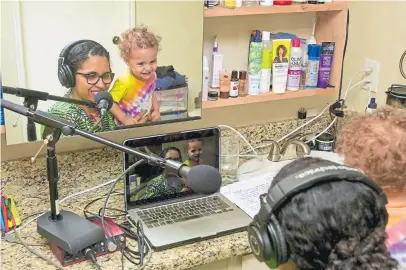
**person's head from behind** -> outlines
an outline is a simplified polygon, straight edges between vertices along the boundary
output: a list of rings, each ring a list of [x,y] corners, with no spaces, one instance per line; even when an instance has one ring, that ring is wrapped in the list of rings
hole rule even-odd
[[[157,56],[160,46],[161,38],[153,33],[146,27],[142,26],[132,28],[122,33],[119,45],[120,55],[129,67],[131,72],[134,77],[142,81],[148,81],[153,76],[157,67]]]
[[[390,255],[385,245],[385,230],[387,219],[387,214],[384,203],[375,190],[363,183],[335,179],[334,181],[320,184],[308,188],[290,198],[275,214],[285,238],[290,253],[290,257],[299,269],[376,269],[387,270],[396,268],[397,262]],[[271,188],[287,177],[307,168],[316,168],[320,166],[332,166],[331,162],[317,158],[303,158],[292,162],[280,170],[273,180]]]
[[[89,100],[93,101],[96,94],[101,91],[107,91],[109,88],[114,76],[110,68],[110,57],[107,50],[97,42],[89,40],[85,40],[77,43],[66,51],[65,54],[64,64],[68,66],[74,76],[74,83],[70,93],[74,99]]]
[[[200,160],[201,155],[203,152],[203,144],[205,142],[201,139],[192,139],[187,141],[185,147],[185,151],[189,159],[194,162],[198,163]]]
[[[385,107],[378,110],[377,116],[362,116],[355,119],[343,127],[339,134],[337,144],[337,152],[344,155],[344,161],[346,165],[360,169],[370,178],[377,182],[380,186],[391,186],[398,190],[403,189],[406,185],[406,110],[392,107]]]

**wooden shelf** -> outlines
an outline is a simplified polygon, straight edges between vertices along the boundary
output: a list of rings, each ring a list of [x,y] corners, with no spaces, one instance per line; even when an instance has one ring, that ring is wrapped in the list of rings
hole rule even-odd
[[[319,88],[315,89],[310,89],[294,91],[287,91],[283,94],[276,94],[272,92],[267,93],[253,96],[239,97],[237,98],[219,99],[216,101],[203,101],[203,107],[205,109],[216,108],[230,106],[247,104],[271,101],[290,99],[308,97],[320,95],[335,94],[336,92],[336,88],[328,88],[324,89]]]
[[[347,3],[344,1],[340,1],[338,2],[329,3],[323,4],[307,4],[299,5],[277,6],[272,6],[268,7],[264,6],[248,7],[243,7],[231,9],[218,6],[211,9],[204,9],[204,17],[213,17],[236,16],[252,15],[271,14],[298,13],[312,12],[335,11],[339,11],[347,9]]]

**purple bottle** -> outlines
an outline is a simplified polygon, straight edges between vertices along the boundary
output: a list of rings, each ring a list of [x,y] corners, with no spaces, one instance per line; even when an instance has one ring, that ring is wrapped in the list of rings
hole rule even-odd
[[[333,61],[335,45],[335,42],[322,42],[320,59],[319,70],[317,86],[319,88],[327,88],[329,84],[331,69]]]

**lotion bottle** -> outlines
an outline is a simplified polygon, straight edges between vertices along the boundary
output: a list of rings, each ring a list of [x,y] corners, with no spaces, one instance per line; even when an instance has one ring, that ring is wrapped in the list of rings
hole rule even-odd
[[[217,35],[214,42],[213,50],[211,68],[211,74],[210,87],[213,88],[220,88],[220,73],[222,69],[223,57],[218,51],[218,48]]]
[[[203,56],[203,80],[202,95],[202,99],[203,101],[207,101],[208,96],[209,82],[209,68],[208,61],[206,56]]]
[[[292,40],[292,47],[290,55],[289,67],[288,71],[287,90],[291,91],[295,91],[299,90],[301,74],[302,63],[303,59],[303,55],[300,46],[300,39],[296,38]]]

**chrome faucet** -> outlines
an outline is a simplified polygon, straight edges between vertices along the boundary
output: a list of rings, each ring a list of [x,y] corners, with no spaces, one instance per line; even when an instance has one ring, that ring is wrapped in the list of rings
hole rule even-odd
[[[309,146],[304,142],[300,140],[296,139],[292,139],[285,142],[282,147],[274,140],[264,140],[261,142],[270,143],[270,151],[268,156],[268,160],[273,161],[278,161],[294,159],[301,158],[305,156],[305,155],[309,155],[311,151]]]

